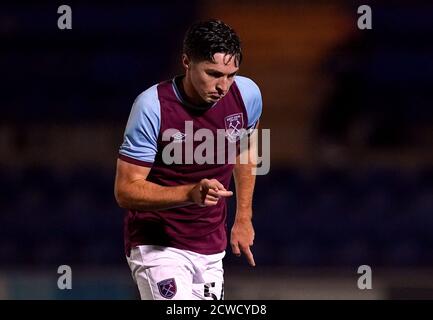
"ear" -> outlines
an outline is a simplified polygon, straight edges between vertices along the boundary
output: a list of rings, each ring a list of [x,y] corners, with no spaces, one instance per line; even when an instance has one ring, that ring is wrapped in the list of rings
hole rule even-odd
[[[186,70],[190,69],[191,65],[191,61],[187,55],[186,54],[182,54],[182,64],[185,69]]]

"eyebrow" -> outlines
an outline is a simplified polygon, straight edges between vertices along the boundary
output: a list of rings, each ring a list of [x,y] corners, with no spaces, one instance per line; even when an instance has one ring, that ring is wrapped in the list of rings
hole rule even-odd
[[[205,72],[210,73],[211,73],[222,76],[223,75],[225,74],[221,72],[213,69],[206,69]],[[234,72],[229,74],[229,76],[233,76],[239,71],[237,70]]]

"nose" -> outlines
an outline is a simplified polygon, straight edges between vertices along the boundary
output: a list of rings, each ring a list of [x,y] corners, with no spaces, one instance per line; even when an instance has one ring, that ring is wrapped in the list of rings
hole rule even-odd
[[[216,88],[219,94],[221,95],[225,95],[227,92],[229,88],[230,84],[228,79],[226,78],[228,77],[221,77],[217,83]]]

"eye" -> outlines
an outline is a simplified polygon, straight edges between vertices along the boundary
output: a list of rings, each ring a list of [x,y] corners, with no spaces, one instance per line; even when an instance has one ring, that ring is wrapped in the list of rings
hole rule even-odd
[[[217,73],[216,73],[211,72],[207,74],[210,75],[210,76],[215,78],[219,78],[221,75]]]

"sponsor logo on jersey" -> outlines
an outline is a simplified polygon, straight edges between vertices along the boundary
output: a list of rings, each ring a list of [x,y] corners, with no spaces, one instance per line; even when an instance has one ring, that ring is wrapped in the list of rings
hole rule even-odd
[[[178,132],[172,135],[173,141],[175,143],[180,143],[184,141],[185,141],[186,134],[185,134],[181,132]]]

